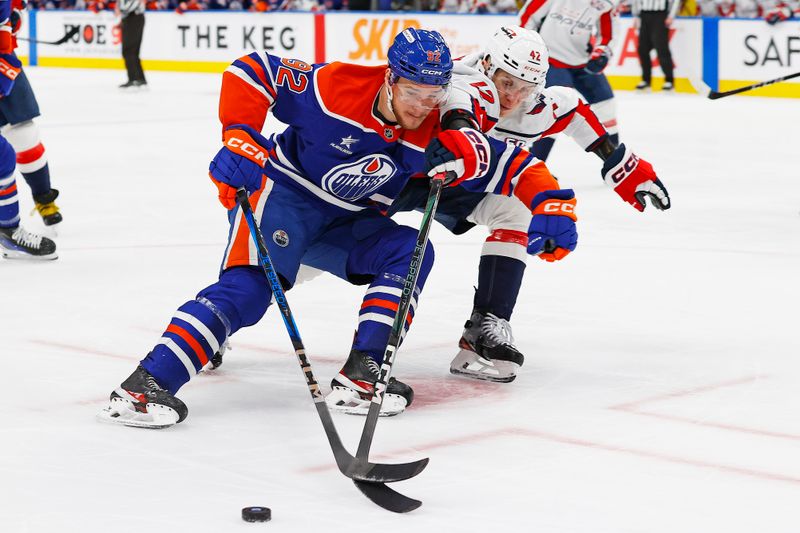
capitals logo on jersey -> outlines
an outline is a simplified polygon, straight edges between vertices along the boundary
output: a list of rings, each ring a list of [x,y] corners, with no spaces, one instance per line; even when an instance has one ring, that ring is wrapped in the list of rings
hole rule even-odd
[[[324,189],[341,199],[351,201],[360,199],[375,191],[391,179],[397,169],[395,163],[388,157],[382,154],[375,154],[364,157],[353,163],[344,164],[333,168],[322,178],[321,183]]]

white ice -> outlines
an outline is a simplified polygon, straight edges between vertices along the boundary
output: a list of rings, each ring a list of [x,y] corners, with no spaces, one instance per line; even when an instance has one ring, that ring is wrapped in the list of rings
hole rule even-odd
[[[94,417],[109,394],[156,342],[175,308],[215,279],[226,236],[227,220],[205,171],[221,137],[217,121],[218,75],[149,73],[150,92],[121,94],[121,72],[32,68],[27,70],[42,106],[41,128],[65,220],[57,235],[60,258],[53,263],[0,262],[2,382],[0,406],[0,532],[266,531],[521,531],[581,533],[793,533],[800,530],[800,339],[800,159],[797,146],[800,101],[736,97],[715,102],[684,94],[617,95],[623,140],[655,166],[675,202],[671,211],[637,213],[600,182],[599,160],[562,138],[549,164],[564,186],[577,189],[581,243],[575,253],[556,265],[532,259],[512,324],[527,361],[515,383],[491,384],[452,377],[447,371],[470,306],[482,233],[479,228],[457,239],[437,226],[432,235],[438,255],[410,335],[399,353],[395,374],[415,387],[416,401],[404,415],[379,421],[372,458],[392,462],[431,457],[423,474],[394,488],[425,502],[410,515],[394,515],[375,506],[337,471],[278,313],[273,308],[260,324],[236,334],[224,366],[214,374],[198,376],[179,393],[191,411],[185,423],[159,432],[99,424]],[[327,385],[347,354],[362,291],[327,275],[288,293],[319,381]],[[363,419],[336,415],[335,420],[347,445],[354,451]],[[271,507],[274,520],[265,525],[243,523],[239,509],[253,504]],[[24,184],[19,184],[25,213],[33,206]],[[417,227],[418,215],[402,218]]]

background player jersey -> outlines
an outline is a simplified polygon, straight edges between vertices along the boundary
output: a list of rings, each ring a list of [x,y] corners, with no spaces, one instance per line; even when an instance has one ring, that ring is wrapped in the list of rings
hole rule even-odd
[[[595,36],[595,46],[603,45],[608,46],[613,36],[613,14],[616,4],[611,0],[527,0],[520,12],[520,26],[538,31],[547,45],[550,56],[550,64],[557,67],[568,68],[576,68],[585,66],[589,59],[592,49],[590,39]]]

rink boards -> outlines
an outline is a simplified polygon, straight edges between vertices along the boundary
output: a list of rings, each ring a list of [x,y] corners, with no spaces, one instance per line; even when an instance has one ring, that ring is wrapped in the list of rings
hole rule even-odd
[[[215,11],[178,14],[173,12],[148,12],[141,54],[145,70],[205,72],[220,72],[235,58],[257,49],[315,62],[344,61],[368,64],[380,64],[386,62],[386,51],[394,35],[406,27],[423,27],[441,31],[457,57],[478,50],[498,26],[517,23],[516,17],[497,15],[450,15],[431,13],[260,13]],[[713,89],[726,90],[800,71],[800,21],[792,20],[771,27],[762,20],[684,18],[676,21],[670,35],[678,91],[693,92],[688,78],[703,78]],[[60,46],[22,42],[19,52],[31,65],[122,69],[119,22],[112,12],[64,11],[30,11],[24,33],[29,37],[43,41],[56,41],[77,25],[79,32]],[[612,62],[605,71],[615,89],[632,89],[640,79],[636,34],[630,17],[623,17],[616,26]],[[750,95],[800,98],[800,82],[785,82],[746,93]],[[659,69],[655,67],[655,89],[660,86]]]

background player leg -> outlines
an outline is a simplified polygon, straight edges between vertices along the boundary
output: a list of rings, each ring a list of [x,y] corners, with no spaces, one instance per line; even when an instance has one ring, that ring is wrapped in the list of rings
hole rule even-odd
[[[636,90],[645,91],[649,91],[651,87],[652,73],[652,63],[650,57],[650,52],[653,47],[651,36],[650,21],[647,13],[641,13],[641,23],[639,31],[639,37],[637,51],[639,58],[642,71],[642,81],[636,86]]]
[[[0,248],[4,257],[15,259],[57,259],[56,247],[53,241],[45,237],[29,232],[20,226],[19,207],[16,181],[14,176],[15,162],[15,154],[13,148],[4,138],[0,137]]]

